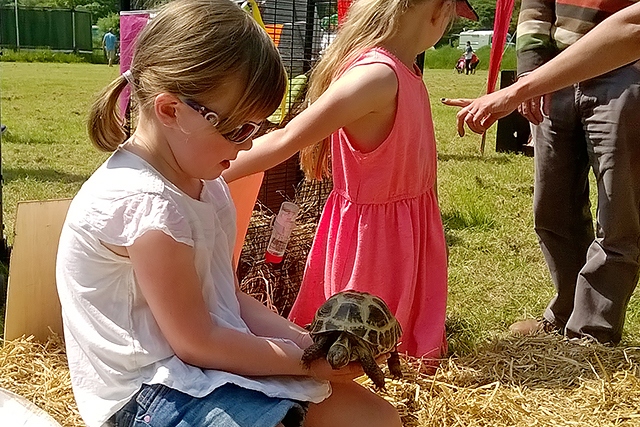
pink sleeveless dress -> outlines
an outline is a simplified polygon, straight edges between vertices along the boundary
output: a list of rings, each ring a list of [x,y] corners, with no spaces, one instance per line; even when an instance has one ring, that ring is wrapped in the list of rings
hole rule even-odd
[[[398,78],[397,111],[394,125],[386,140],[374,151],[364,154],[355,149],[342,128],[331,136],[333,189],[326,202],[308,259],[300,291],[289,315],[291,320],[302,326],[310,323],[318,307],[332,294],[347,289],[366,291],[384,299],[401,324],[403,331],[399,350],[415,357],[438,358],[446,352],[445,319],[447,288],[447,267],[446,244],[436,194],[437,153],[429,99],[421,74],[408,68],[399,60],[382,48],[374,48],[361,55],[350,67],[376,63],[386,64],[394,70]]]

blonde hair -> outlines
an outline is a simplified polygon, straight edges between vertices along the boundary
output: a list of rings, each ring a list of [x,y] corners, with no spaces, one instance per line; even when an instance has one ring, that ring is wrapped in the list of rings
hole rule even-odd
[[[348,65],[366,50],[372,47],[379,46],[394,35],[398,30],[401,16],[413,6],[424,2],[438,0],[355,0],[348,10],[345,20],[341,26],[334,41],[330,45],[312,71],[306,98],[307,105],[318,99],[330,85],[332,81],[340,75]],[[330,176],[329,169],[330,140],[328,136],[324,140],[302,149],[300,153],[300,163],[307,179],[320,179]]]
[[[257,24],[251,16],[229,0],[175,0],[162,7],[157,15],[147,24],[138,37],[130,71],[134,82],[131,86],[133,103],[140,110],[153,108],[154,99],[160,92],[197,100],[211,96],[226,84],[239,83],[244,90],[235,103],[235,108],[217,127],[221,133],[229,132],[250,117],[266,117],[278,107],[286,89],[286,74],[278,51],[266,32]],[[120,76],[105,88],[95,101],[90,111],[88,122],[89,137],[94,145],[103,151],[114,151],[126,138],[123,121],[118,112],[118,98],[129,82]]]

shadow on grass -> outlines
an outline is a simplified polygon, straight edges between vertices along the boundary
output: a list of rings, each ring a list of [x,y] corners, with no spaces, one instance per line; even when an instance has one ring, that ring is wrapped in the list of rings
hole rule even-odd
[[[453,161],[470,161],[486,163],[496,164],[500,165],[513,163],[513,160],[509,156],[503,155],[498,156],[490,155],[483,155],[479,153],[475,155],[463,154],[448,154],[438,153],[438,161],[442,162]]]
[[[472,228],[475,229],[486,230],[494,228],[495,224],[495,219],[487,212],[473,207],[466,210],[453,209],[442,212],[442,219],[445,230],[459,230]]]
[[[17,181],[28,178],[40,182],[50,182],[73,183],[83,182],[88,179],[89,175],[83,174],[71,174],[53,169],[49,168],[38,169],[28,168],[6,168],[2,170],[3,179],[5,183],[13,181]]]
[[[462,245],[464,240],[459,236],[454,233],[452,233],[452,231],[445,227],[444,232],[445,236],[445,240],[447,244],[448,247],[454,247],[452,246]]]

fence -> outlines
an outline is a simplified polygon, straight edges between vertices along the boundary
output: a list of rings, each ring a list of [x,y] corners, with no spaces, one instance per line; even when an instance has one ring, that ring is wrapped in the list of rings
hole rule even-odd
[[[4,5],[0,10],[0,46],[8,48],[25,48],[29,49],[46,47],[57,51],[72,52],[70,51],[92,53],[91,12],[63,9],[39,8],[13,7]]]

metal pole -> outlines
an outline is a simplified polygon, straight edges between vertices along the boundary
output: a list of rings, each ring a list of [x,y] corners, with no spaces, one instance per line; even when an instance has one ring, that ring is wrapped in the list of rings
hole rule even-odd
[[[10,256],[5,233],[5,228],[3,218],[3,188],[4,182],[2,170],[1,152],[2,140],[2,130],[0,130],[0,263],[1,263],[8,268]],[[4,275],[0,273],[0,290],[2,291],[0,297],[6,298],[7,284],[7,277],[3,277]],[[0,104],[0,118],[1,116],[1,102]]]
[[[71,9],[72,17],[72,37],[73,51],[77,53],[76,36],[76,20],[75,9]]]
[[[20,43],[19,28],[18,9],[18,0],[14,0],[15,10],[15,14],[16,34],[16,47],[18,51],[20,48]]]
[[[3,219],[3,191],[4,181],[2,169],[2,163],[0,159],[0,263],[1,263],[8,267],[9,261],[9,248],[7,242],[5,231],[5,227]],[[0,133],[0,148],[2,144],[2,137]],[[4,280],[2,286],[6,286],[6,282]],[[4,290],[6,293],[6,288]],[[0,158],[1,160],[1,153]]]

